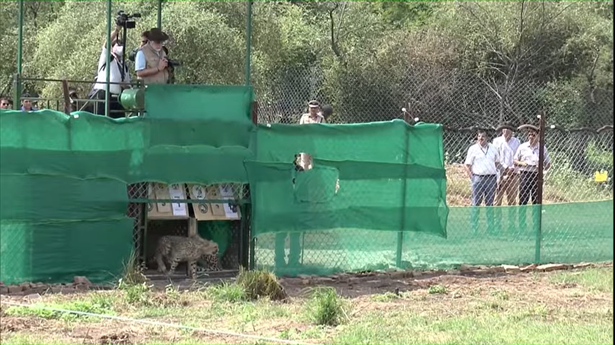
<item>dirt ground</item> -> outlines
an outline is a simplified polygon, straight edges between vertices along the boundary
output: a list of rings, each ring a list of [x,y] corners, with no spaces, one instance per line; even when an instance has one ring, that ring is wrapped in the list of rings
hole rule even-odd
[[[391,309],[397,305],[420,304],[421,312],[432,307],[443,313],[461,312],[464,299],[487,298],[497,292],[519,297],[523,301],[537,301],[568,308],[583,304],[583,308],[600,307],[612,303],[612,294],[607,293],[580,297],[575,283],[553,283],[548,277],[563,271],[539,272],[534,271],[507,273],[485,269],[483,274],[472,272],[439,272],[421,273],[400,272],[392,274],[367,273],[363,274],[341,274],[329,277],[312,277],[282,278],[281,282],[291,299],[290,308],[299,308],[302,297],[309,288],[318,285],[333,286],[340,295],[350,298],[353,304],[352,315],[374,311]],[[188,336],[195,342],[226,344],[253,344],[256,340],[244,339],[228,335],[217,335],[200,331],[182,330],[109,320],[68,324],[57,320],[46,320],[41,318],[7,316],[4,311],[8,308],[4,304],[0,309],[0,339],[16,332],[33,334],[52,335],[61,342],[86,344],[141,344],[153,340],[174,343]],[[271,337],[275,337],[290,326],[298,332],[306,332],[310,326],[291,320],[272,320],[252,325],[248,333]],[[1,296],[2,300],[21,304],[44,300],[46,296]],[[379,302],[373,295],[388,294],[412,296],[396,301]],[[207,324],[209,329],[228,329],[227,319]],[[447,294],[433,294],[428,291],[432,286],[446,286]],[[211,302],[201,301],[196,304],[191,304],[189,308],[210,308]],[[170,318],[164,322],[181,324],[181,320]],[[178,287],[185,289],[190,287],[186,284],[177,283]],[[612,263],[592,266],[612,267]],[[259,344],[275,342],[258,341]],[[157,283],[158,288],[162,289],[162,283]],[[566,272],[581,270],[572,268]],[[72,294],[65,297],[71,298]]]

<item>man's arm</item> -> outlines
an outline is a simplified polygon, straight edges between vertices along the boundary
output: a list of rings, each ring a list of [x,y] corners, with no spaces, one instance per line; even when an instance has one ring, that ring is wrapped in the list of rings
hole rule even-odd
[[[115,30],[111,33],[111,43],[110,47],[107,43],[106,39],[104,40],[103,49],[111,47],[114,45],[118,42],[117,38],[120,32],[121,28],[120,26],[117,26]]]
[[[464,166],[467,174],[470,179],[472,178],[472,173],[471,169],[473,162],[473,158],[474,158],[472,154],[472,145],[468,150]]]

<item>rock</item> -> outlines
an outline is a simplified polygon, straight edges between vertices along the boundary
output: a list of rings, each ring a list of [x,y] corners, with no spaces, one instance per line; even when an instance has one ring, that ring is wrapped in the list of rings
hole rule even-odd
[[[334,280],[333,278],[327,277],[321,277],[317,280],[322,283],[330,282],[333,282]]]
[[[461,271],[459,270],[449,270],[451,271],[447,271],[447,275],[460,275],[461,273]]]
[[[31,293],[33,294],[28,294],[23,297],[24,300],[30,300],[28,301],[36,300],[41,298],[41,295],[37,293]]]
[[[532,271],[537,267],[539,266],[535,264],[530,264],[530,265],[520,268],[520,271],[523,272],[527,272]]]
[[[461,266],[460,264],[459,270],[463,272],[468,271],[472,271],[476,269],[477,269],[477,267],[469,265],[463,264]]]
[[[82,276],[75,276],[73,282],[74,284],[78,285],[82,285],[91,286],[92,284],[86,277]]]
[[[590,263],[581,263],[573,265],[574,268],[584,268],[592,266],[592,264]],[[1,287],[1,283],[0,285]]]
[[[561,270],[569,268],[568,267],[568,266],[564,264],[544,264],[546,265],[541,265],[536,267],[536,269],[537,271],[546,272],[557,270]]]
[[[80,284],[75,286],[75,290],[83,291],[88,290],[89,290],[89,287],[87,285],[83,284]]]
[[[494,273],[492,272],[498,273],[505,272],[505,268],[502,266],[495,266],[490,268],[490,272],[491,272]]]
[[[0,294],[8,294],[8,290],[9,291],[7,286],[2,285],[1,287],[0,285]]]
[[[23,291],[23,290],[22,286],[18,285],[9,285],[7,288],[9,294],[13,294],[16,293]]]
[[[301,281],[302,285],[310,285],[310,279],[302,279]]]
[[[423,273],[420,271],[414,271],[413,273],[412,271],[412,276],[415,277],[421,277]]]
[[[404,271],[394,271],[396,272],[392,272],[389,274],[390,278],[395,279],[402,279],[406,278],[410,276],[410,272]]]
[[[62,293],[63,288],[60,286],[52,286],[50,290],[50,292],[55,294]]]
[[[503,268],[505,272],[510,273],[516,273],[520,272],[520,268],[518,266],[512,265],[502,265],[501,267]]]

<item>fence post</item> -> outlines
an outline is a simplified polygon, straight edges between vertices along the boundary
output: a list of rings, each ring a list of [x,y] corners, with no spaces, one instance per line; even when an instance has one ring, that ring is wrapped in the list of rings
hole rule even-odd
[[[539,116],[539,149],[538,166],[537,189],[537,205],[532,205],[534,210],[537,208],[538,213],[535,220],[537,220],[535,251],[535,263],[538,264],[541,262],[541,251],[542,229],[542,211],[544,178],[543,177],[544,171],[545,141],[545,124],[546,118],[544,109]]]
[[[407,189],[408,167],[408,157],[409,135],[406,129],[405,135],[404,158],[403,163],[405,164],[404,169],[404,173],[402,185],[402,201],[400,229],[398,233],[397,239],[396,260],[396,267],[401,268],[402,264],[403,246],[403,242],[404,232],[406,224],[406,205]]]
[[[255,252],[256,238],[254,238],[252,232],[254,220],[255,220],[252,213],[253,206],[251,203],[251,196],[254,191],[253,186],[248,184],[248,188],[250,199],[247,204],[245,208],[247,212],[244,216],[245,217],[249,212],[250,220],[247,224],[248,230],[245,235],[249,244],[249,248],[245,248],[250,252],[248,252],[249,264],[249,269],[254,270],[256,261]],[[251,107],[251,120],[256,127],[258,123],[258,102],[253,100]],[[254,152],[257,152],[257,144],[256,140],[252,143],[254,148]]]

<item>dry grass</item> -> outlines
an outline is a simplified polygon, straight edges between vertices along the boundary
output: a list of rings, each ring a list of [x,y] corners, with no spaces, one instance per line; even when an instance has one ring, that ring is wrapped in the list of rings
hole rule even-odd
[[[368,344],[385,342],[395,344],[464,344],[487,343],[516,344],[545,344],[612,343],[613,318],[612,313],[612,266],[582,270],[546,273],[524,273],[511,275],[475,277],[444,275],[422,278],[386,279],[373,276],[367,277],[358,284],[356,279],[336,280],[331,283],[349,307],[344,323],[335,327],[314,325],[306,305],[310,298],[302,279],[286,279],[282,283],[290,296],[288,303],[273,302],[268,299],[227,301],[210,298],[206,289],[183,291],[167,288],[163,291],[147,291],[152,304],[129,303],[120,290],[69,296],[56,295],[44,296],[36,303],[69,307],[98,305],[99,311],[129,317],[315,343],[346,344]],[[66,318],[44,315],[40,311],[24,308],[12,309],[3,306],[0,325],[1,344],[225,344],[268,343],[260,341],[204,332],[88,318]],[[26,303],[19,297],[2,297],[6,300]]]

